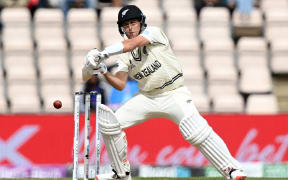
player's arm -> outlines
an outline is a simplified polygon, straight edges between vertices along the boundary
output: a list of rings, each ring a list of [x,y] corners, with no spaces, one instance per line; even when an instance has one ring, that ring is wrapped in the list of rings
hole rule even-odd
[[[150,42],[148,39],[143,36],[140,35],[136,37],[131,39],[127,39],[121,42],[116,43],[107,47],[102,51],[100,52],[98,57],[103,60],[108,58],[109,56],[116,55],[123,53],[129,52],[136,48],[137,47],[141,47],[149,44]]]
[[[122,90],[126,87],[126,83],[128,79],[128,73],[123,71],[118,71],[114,76],[112,73],[108,72],[104,74],[104,76],[108,83],[116,89],[118,90]]]
[[[129,39],[122,41],[123,45],[123,53],[132,51],[134,49],[137,47],[141,47],[149,44],[151,42],[148,39],[142,36],[137,36],[137,37],[130,39]]]
[[[92,76],[93,74],[98,73],[94,71],[94,69],[98,69],[100,67],[97,67],[102,61],[106,59],[110,56],[119,54],[131,51],[137,47],[139,47],[147,45],[150,43],[148,39],[142,36],[137,36],[137,37],[130,39],[125,40],[121,42],[119,42],[107,47],[102,51],[100,52],[99,50],[95,49],[89,51],[85,59],[85,64],[83,68],[82,69],[82,79],[85,81],[89,80]]]
[[[131,51],[137,47],[148,45],[150,42],[148,39],[143,36],[140,35],[136,37],[131,39],[124,40],[124,41],[113,44],[107,47],[102,51],[101,52],[97,49],[92,49],[94,50],[89,51],[86,57],[86,63],[89,62],[93,63],[92,61],[94,60],[94,64],[99,64],[99,63],[113,55],[117,55]]]

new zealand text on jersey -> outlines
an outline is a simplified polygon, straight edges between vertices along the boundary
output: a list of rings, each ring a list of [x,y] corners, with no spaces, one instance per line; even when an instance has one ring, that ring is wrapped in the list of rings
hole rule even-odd
[[[145,77],[147,77],[151,74],[158,70],[161,66],[161,63],[159,61],[155,60],[153,63],[146,67],[142,70],[136,74],[134,76],[135,79],[140,80]]]

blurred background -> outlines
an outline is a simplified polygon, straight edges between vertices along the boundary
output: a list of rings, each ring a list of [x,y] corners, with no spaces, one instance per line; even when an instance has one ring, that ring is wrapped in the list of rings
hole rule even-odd
[[[288,0],[131,0],[0,0],[0,173],[0,177],[66,177],[71,176],[73,133],[73,104],[74,92],[96,90],[102,94],[102,102],[115,110],[138,90],[136,81],[130,80],[126,88],[121,92],[110,87],[101,76],[95,77],[86,83],[82,83],[81,70],[84,58],[88,51],[96,47],[100,49],[113,43],[123,40],[118,31],[117,22],[118,11],[126,4],[135,4],[144,12],[148,26],[160,26],[167,35],[178,58],[182,63],[186,86],[190,89],[194,102],[198,109],[225,141],[234,156],[243,163],[249,176],[260,177],[288,177],[288,18]],[[219,176],[198,151],[183,140],[176,125],[162,118],[127,130],[129,146],[129,158],[133,167],[133,176],[168,176],[172,177],[203,176]],[[109,71],[113,72],[118,57],[112,57],[106,61]],[[103,170],[108,161],[107,154],[103,146],[101,160]],[[61,109],[55,109],[52,102],[57,99],[61,100],[63,105]],[[145,133],[151,130],[152,134],[136,139],[133,134]],[[152,132],[161,134],[156,140]],[[81,106],[81,112],[85,107]],[[91,153],[93,157],[93,147]]]

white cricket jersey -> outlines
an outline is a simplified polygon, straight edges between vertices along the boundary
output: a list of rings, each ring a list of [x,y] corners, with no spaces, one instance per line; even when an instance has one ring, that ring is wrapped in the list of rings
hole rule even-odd
[[[183,85],[184,81],[182,69],[180,64],[172,50],[168,39],[161,29],[156,27],[147,27],[140,35],[144,37],[150,41],[150,44],[143,47],[137,48],[130,52],[124,53],[119,56],[118,64],[118,68],[115,72],[122,71],[128,72],[130,77],[138,82],[139,92],[146,94],[156,94],[175,89]]]

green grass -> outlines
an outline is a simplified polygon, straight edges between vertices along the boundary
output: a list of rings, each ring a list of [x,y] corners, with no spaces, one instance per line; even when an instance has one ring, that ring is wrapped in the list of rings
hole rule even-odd
[[[225,178],[213,177],[200,177],[182,178],[169,178],[165,177],[161,178],[157,177],[153,178],[134,177],[133,180],[225,180]],[[0,179],[1,180],[70,180],[73,178],[59,178],[55,179],[49,178],[22,178],[14,179],[11,178],[7,179]],[[247,180],[288,180],[288,178],[247,178]],[[90,180],[95,180],[93,179],[92,179]]]
[[[192,177],[194,178],[190,177],[192,178],[132,178],[135,180],[161,180],[159,179],[164,180],[173,180],[171,179],[178,180],[226,180],[225,178],[219,177]],[[247,178],[247,180],[269,180],[267,179],[272,180],[287,180],[288,178]]]

